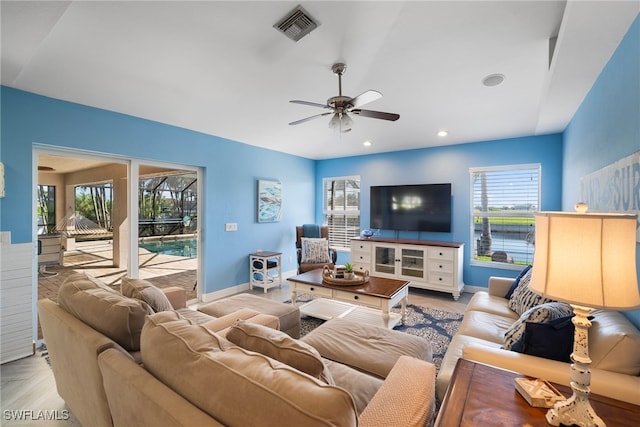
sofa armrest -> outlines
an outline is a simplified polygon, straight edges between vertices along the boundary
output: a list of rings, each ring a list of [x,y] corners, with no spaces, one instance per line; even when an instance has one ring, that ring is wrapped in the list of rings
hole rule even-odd
[[[422,427],[431,421],[434,414],[435,400],[435,366],[428,362],[408,356],[401,356],[397,361],[379,389],[360,415],[358,424],[362,427],[376,426],[383,427],[396,425],[409,427],[416,426]]]
[[[490,295],[504,298],[508,292],[515,279],[503,277],[491,276],[488,282],[488,291]]]
[[[274,329],[279,330],[280,326],[278,317],[272,315],[262,314],[255,310],[245,308],[221,317],[213,319],[201,325],[206,328],[223,336],[225,336],[229,328],[235,325],[238,320],[247,320],[250,322],[266,326]]]
[[[549,381],[569,386],[570,380],[570,364],[502,349],[470,344],[465,346],[463,350],[463,357],[466,359],[520,373],[527,376],[545,379]],[[593,393],[630,403],[640,406],[640,377],[592,368],[591,373],[591,383],[590,388]]]
[[[187,307],[187,301],[186,290],[183,288],[175,286],[164,288],[160,289],[165,295],[171,304],[174,310],[176,310]]]

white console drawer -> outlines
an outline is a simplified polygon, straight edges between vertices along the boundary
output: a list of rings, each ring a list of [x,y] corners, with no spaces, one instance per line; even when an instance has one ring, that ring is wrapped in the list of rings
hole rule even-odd
[[[448,260],[453,261],[455,257],[455,248],[435,247],[428,247],[428,255],[429,259],[440,260]]]
[[[355,263],[364,263],[369,264],[371,259],[370,252],[362,252],[360,251],[354,252],[352,250],[350,258],[352,264]]]
[[[358,303],[362,304],[376,307],[380,306],[381,299],[371,296],[342,291],[335,291],[335,297],[340,300],[352,302],[357,304]]]
[[[448,285],[452,286],[454,282],[453,279],[453,275],[449,273],[445,273],[433,272],[429,271],[429,282],[435,284],[444,285]]]
[[[299,292],[306,292],[314,294],[314,295],[332,297],[332,290],[328,288],[324,288],[320,286],[316,286],[302,283],[298,283],[290,282],[291,286],[295,286],[295,290]]]
[[[355,272],[364,272],[369,270],[369,265],[368,263],[364,264],[361,264],[356,262],[356,263],[353,264],[353,268]]]
[[[370,253],[371,251],[371,242],[353,241],[351,243],[351,251],[354,252],[366,252]]]
[[[453,262],[440,260],[432,260],[429,264],[429,270],[430,274],[451,273],[451,275],[454,271]]]

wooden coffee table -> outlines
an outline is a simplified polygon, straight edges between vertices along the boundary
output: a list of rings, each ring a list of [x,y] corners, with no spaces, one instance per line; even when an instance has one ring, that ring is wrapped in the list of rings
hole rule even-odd
[[[305,293],[320,297],[304,304],[299,307],[301,314],[327,320],[336,317],[347,318],[372,324],[378,324],[388,328],[392,328],[399,323],[405,321],[408,292],[410,282],[408,281],[376,277],[369,277],[369,281],[360,285],[332,285],[323,283],[322,268],[288,278],[290,284],[292,305],[296,305],[297,293]],[[399,304],[401,305],[401,313],[391,312],[391,308]]]

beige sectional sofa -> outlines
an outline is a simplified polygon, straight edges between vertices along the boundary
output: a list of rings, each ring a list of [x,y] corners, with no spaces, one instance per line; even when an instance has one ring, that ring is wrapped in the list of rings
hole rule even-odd
[[[327,359],[308,342],[294,339],[278,330],[278,318],[248,308],[217,319],[184,307],[184,298],[179,289],[170,289],[159,297],[158,290],[138,282],[134,288],[142,290],[141,299],[124,296],[92,278],[80,273],[69,278],[61,288],[57,303],[47,299],[38,301],[39,315],[58,391],[80,422],[88,426],[159,426],[284,425],[326,426],[330,425],[359,426],[386,425],[421,426],[433,417],[435,386],[435,368],[430,362],[431,346],[419,337],[364,325],[346,340],[355,343],[344,358],[357,367],[341,362],[340,350],[329,355],[335,360]],[[316,329],[318,340],[328,335],[338,342],[354,325],[330,321]],[[381,336],[380,346],[373,356],[354,357],[371,345],[362,336]],[[166,305],[165,295],[172,308],[155,313],[149,301],[160,299]]]
[[[569,385],[570,363],[563,362],[504,349],[505,335],[521,317],[509,307],[509,299],[504,298],[515,279],[491,277],[488,290],[475,293],[467,307],[463,320],[458,332],[454,337],[444,357],[436,382],[436,392],[438,399],[443,400],[458,358],[463,358],[499,367],[533,377],[542,378],[561,384]],[[589,350],[592,361],[591,368],[591,392],[599,394],[635,404],[640,406],[640,331],[623,315],[618,312],[598,310],[593,312],[592,326],[589,330]]]

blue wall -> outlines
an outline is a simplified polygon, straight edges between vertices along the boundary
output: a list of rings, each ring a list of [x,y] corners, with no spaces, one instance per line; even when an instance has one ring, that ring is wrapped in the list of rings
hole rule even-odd
[[[562,202],[563,210],[573,210],[573,205],[580,200],[580,178],[640,150],[640,15],[636,19],[578,110],[564,133],[563,196]],[[626,313],[636,326],[640,327],[640,310]],[[640,244],[636,250],[638,272],[640,272]]]
[[[0,230],[12,232],[12,243],[31,242],[33,230],[32,171],[33,143],[42,144],[55,148],[75,149],[139,159],[176,163],[204,168],[204,197],[199,198],[205,211],[201,223],[205,253],[204,272],[204,292],[207,293],[248,282],[248,254],[258,249],[283,251],[283,270],[292,270],[297,267],[295,255],[295,225],[314,221],[314,161],[146,120],[40,96],[1,86],[1,159],[5,164],[6,197],[0,200]],[[283,182],[284,208],[282,221],[277,223],[257,224],[256,219],[256,179],[278,179]],[[240,229],[236,232],[224,232],[225,222],[237,222]]]
[[[519,272],[512,270],[470,266],[470,252],[474,246],[470,243],[470,184],[469,167],[538,163],[542,164],[542,210],[559,210],[561,203],[562,145],[562,135],[551,135],[530,137],[421,149],[319,161],[317,169],[316,188],[316,204],[320,207],[315,220],[322,221],[322,178],[355,175],[361,175],[361,229],[369,229],[369,190],[371,186],[401,184],[452,183],[452,229],[450,233],[403,232],[398,237],[403,238],[463,242],[465,246],[463,276],[465,284],[486,287],[490,275],[513,277]],[[348,261],[348,254],[341,252],[339,262]],[[381,235],[385,237],[396,237],[392,234]]]

